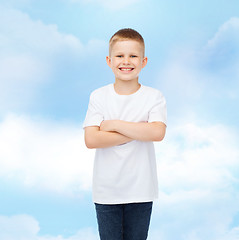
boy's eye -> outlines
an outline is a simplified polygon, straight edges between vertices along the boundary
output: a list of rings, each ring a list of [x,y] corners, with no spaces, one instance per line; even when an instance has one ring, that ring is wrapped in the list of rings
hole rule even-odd
[[[124,57],[122,55],[117,55],[116,57],[120,58]]]
[[[136,58],[138,56],[135,55],[131,55],[131,58]]]

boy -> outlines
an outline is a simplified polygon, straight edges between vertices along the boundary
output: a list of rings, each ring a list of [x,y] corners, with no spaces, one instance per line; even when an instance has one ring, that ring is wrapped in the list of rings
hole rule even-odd
[[[147,239],[153,200],[157,198],[158,190],[156,164],[153,141],[161,141],[164,137],[166,129],[166,102],[160,91],[152,88],[141,85],[138,81],[138,77],[141,69],[145,67],[147,63],[147,58],[144,54],[145,49],[143,37],[136,31],[128,28],[120,30],[113,35],[109,43],[109,54],[106,58],[107,63],[112,70],[115,76],[115,83],[100,88],[92,92],[86,117],[83,126],[85,130],[85,141],[87,148],[96,148],[93,179],[93,200],[95,204],[99,231],[101,240],[143,240]]]

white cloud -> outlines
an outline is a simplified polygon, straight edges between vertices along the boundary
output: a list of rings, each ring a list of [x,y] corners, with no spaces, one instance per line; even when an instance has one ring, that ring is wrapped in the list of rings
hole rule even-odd
[[[239,226],[234,228],[228,232],[222,237],[217,240],[238,240],[239,238]]]
[[[90,228],[85,228],[87,229],[82,229],[78,231],[75,235],[68,237],[56,236],[58,237],[50,236],[42,236],[37,238],[37,240],[99,240],[98,235],[99,234],[95,232]],[[28,240],[32,240],[30,239],[25,239]],[[14,238],[13,240],[15,240]],[[16,240],[18,240],[17,238]]]
[[[193,123],[185,124],[169,128],[164,142],[157,144],[156,150],[158,161],[158,167],[160,190],[160,194],[159,203],[156,203],[152,226],[151,239],[174,240],[174,239],[183,240],[211,240],[224,239],[223,236],[227,236],[226,240],[234,240],[233,236],[235,235],[233,228],[239,225],[234,219],[239,212],[238,202],[239,198],[238,187],[239,177],[237,169],[239,169],[239,153],[238,144],[239,140],[236,130],[223,125],[205,126],[199,126]]]
[[[141,1],[142,0],[121,0],[120,2],[116,2],[111,0],[71,0],[71,2],[80,2],[85,4],[89,4],[96,5],[94,4],[100,5],[107,9],[112,10],[119,10],[127,7],[137,3]]]
[[[94,56],[105,48],[106,44],[103,40],[91,39],[87,44],[83,45],[77,37],[71,34],[60,33],[56,24],[45,24],[39,20],[33,20],[26,14],[18,10],[0,6],[0,110],[0,114],[7,113],[9,108],[12,111],[18,111],[26,108],[33,102],[39,87],[47,82],[53,81],[55,73],[62,71],[62,62],[66,61],[80,62],[82,58],[90,58],[94,53]]]
[[[236,129],[231,129],[221,124],[210,126],[201,127],[191,123],[176,126],[172,129],[169,127],[165,142],[162,143],[159,155],[160,163],[160,169],[159,167],[161,181],[168,190],[177,190],[179,186],[183,186],[188,189],[200,188],[207,190],[217,186],[226,187],[236,180],[231,172],[235,166],[239,166],[238,160],[239,158],[238,142],[239,140],[235,133]],[[174,174],[174,179],[166,173],[170,172]]]
[[[85,147],[82,126],[74,126],[69,123],[62,123],[48,122],[38,119],[34,119],[24,116],[8,115],[0,125],[0,144],[1,148],[0,155],[0,176],[10,181],[16,181],[25,186],[37,188],[45,190],[56,191],[63,194],[67,194],[75,196],[81,195],[82,190],[90,191],[91,187],[91,181],[93,164],[94,150],[90,150]]]
[[[66,238],[60,235],[56,236],[52,236],[48,235],[44,236],[40,236],[39,233],[40,229],[38,221],[31,216],[27,215],[16,215],[10,217],[4,216],[0,216],[0,239],[9,240],[97,240],[99,239],[96,232],[94,232],[91,228],[83,229],[80,230],[74,235]]]
[[[0,6],[1,5],[7,7],[16,7],[29,6],[29,2],[30,3],[34,0],[17,0],[19,1],[13,0],[1,0]]]
[[[238,116],[234,109],[238,105],[239,97],[238,93],[239,85],[239,49],[238,45],[239,39],[239,18],[232,18],[224,23],[214,35],[205,45],[197,49],[190,46],[178,46],[173,48],[168,58],[165,63],[161,68],[159,72],[158,80],[159,89],[162,89],[166,96],[169,103],[169,109],[173,111],[176,118],[181,117],[185,119],[197,119],[200,115],[200,119],[208,121],[210,115],[215,116],[216,113],[219,118],[230,119],[230,122]]]
[[[18,10],[8,8],[0,7],[1,17],[0,29],[1,35],[1,45],[6,53],[13,49],[16,51],[31,53],[34,52],[45,54],[49,57],[56,52],[61,51],[62,47],[65,51],[80,51],[84,48],[82,44],[78,38],[70,34],[60,33],[56,24],[51,24],[45,25],[42,21],[38,20],[33,20],[26,14]]]
[[[16,239],[21,240],[35,240],[37,232],[40,230],[38,222],[32,217],[27,215],[17,215],[15,216],[10,217],[4,216],[0,216],[0,239],[8,240],[12,240]]]
[[[88,51],[93,47],[95,51],[99,47],[105,46],[106,44],[103,40],[95,39],[89,40],[90,49],[84,50],[88,47],[88,43],[83,45],[80,39],[72,34],[63,33],[59,31],[57,24],[46,24],[40,20],[34,20],[27,14],[19,10],[10,8],[2,7],[0,6],[1,19],[0,23],[1,55],[3,56],[11,54],[19,53],[36,54],[39,58],[42,57],[45,59],[54,57],[57,58],[56,55],[60,53],[76,55],[88,54]]]
[[[225,51],[225,50],[229,50],[233,48],[235,50],[238,52],[239,50],[238,41],[239,43],[239,19],[238,17],[234,17],[230,19],[221,26],[220,27],[218,31],[214,36],[213,38],[209,40],[207,45],[206,47],[212,50],[214,50],[219,51],[219,55],[227,53]],[[220,46],[221,48],[221,49],[219,48]]]
[[[238,82],[239,74],[239,44],[238,46],[239,38],[239,18],[233,17],[226,22],[219,28],[218,32],[214,35],[212,39],[210,39],[204,49],[203,48],[202,58],[204,62],[204,66],[212,69],[215,73],[218,82],[218,77],[226,81],[229,86],[231,86],[233,82],[235,88],[239,88]]]

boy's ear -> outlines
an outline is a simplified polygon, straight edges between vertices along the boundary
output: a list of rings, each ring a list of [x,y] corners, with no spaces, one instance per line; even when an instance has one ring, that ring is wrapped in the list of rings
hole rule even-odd
[[[146,57],[144,57],[142,63],[142,67],[143,69],[146,65],[148,61],[148,58]]]
[[[111,67],[111,58],[108,56],[106,56],[106,61],[108,66]]]

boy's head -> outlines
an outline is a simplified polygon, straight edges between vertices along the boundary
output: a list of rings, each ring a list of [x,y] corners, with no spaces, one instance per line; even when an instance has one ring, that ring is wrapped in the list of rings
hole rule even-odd
[[[145,47],[144,45],[144,41],[141,35],[136,31],[127,27],[126,29],[122,29],[116,32],[111,38],[109,44],[109,56],[106,57],[107,64],[112,70],[115,76],[115,79],[120,80],[138,80],[139,72],[145,67],[147,63],[147,57],[144,56],[144,51]]]
[[[111,51],[115,43],[119,41],[132,40],[139,42],[141,44],[143,51],[143,57],[145,53],[145,46],[143,37],[136,31],[130,28],[123,28],[125,29],[121,29],[114,34],[111,38],[109,42],[109,56],[111,56]]]

